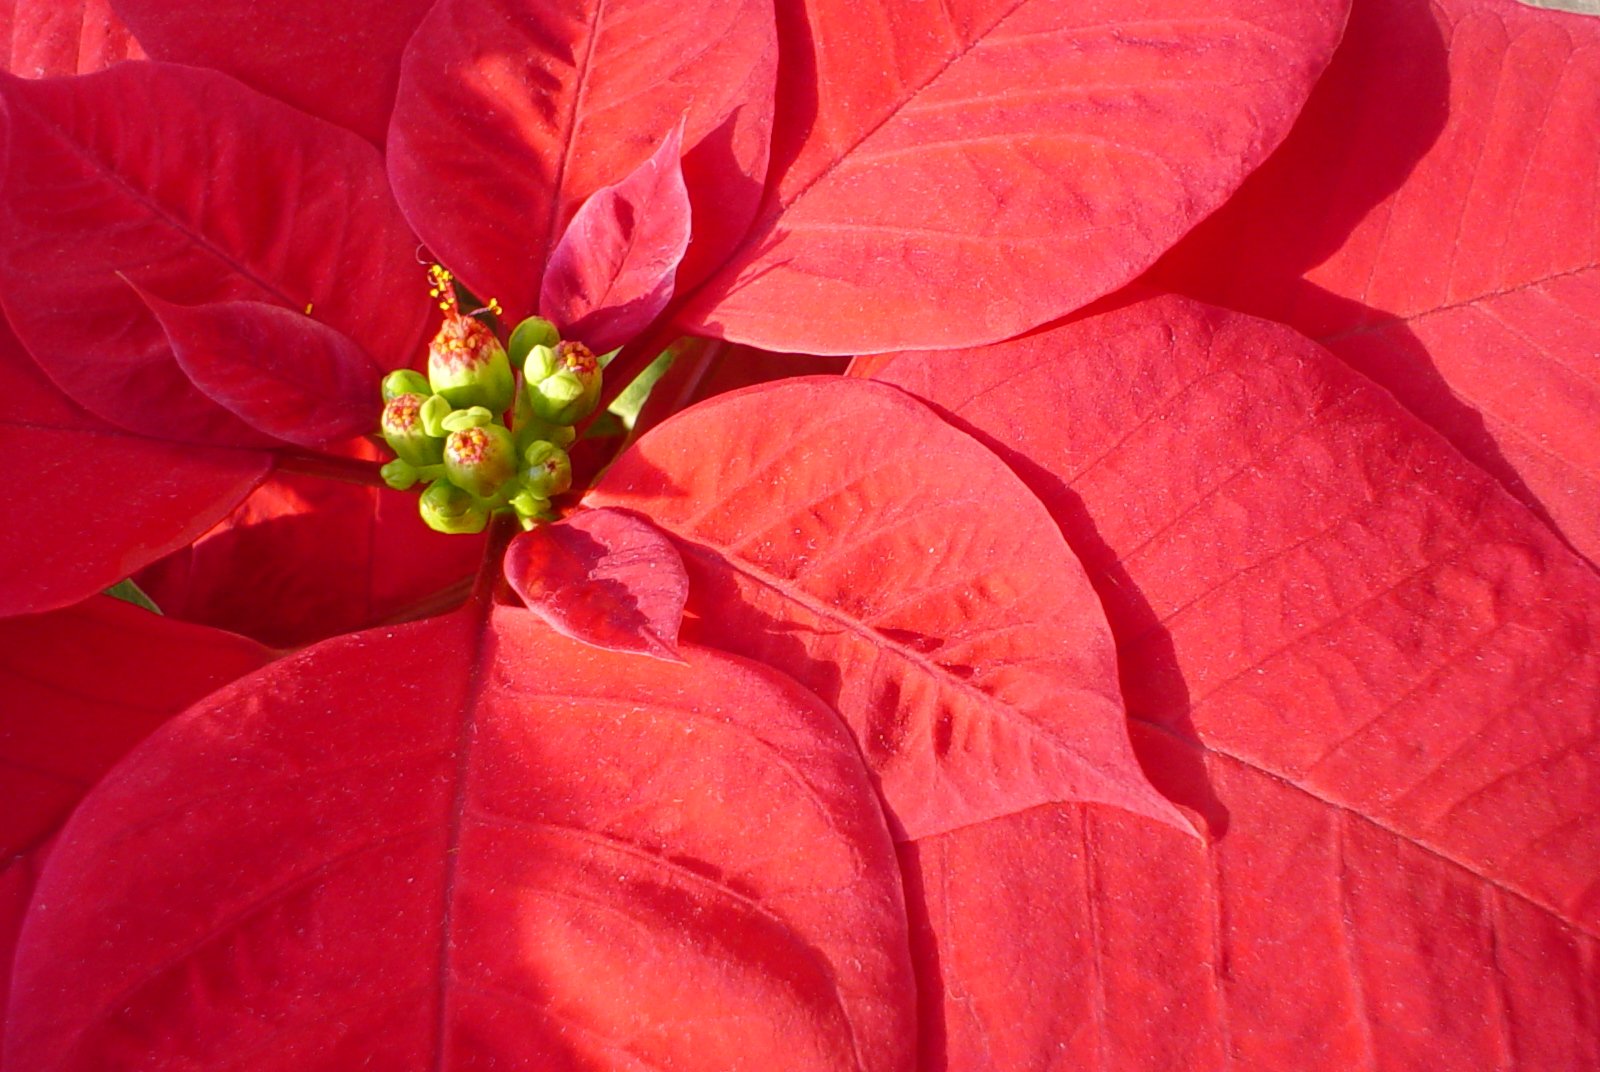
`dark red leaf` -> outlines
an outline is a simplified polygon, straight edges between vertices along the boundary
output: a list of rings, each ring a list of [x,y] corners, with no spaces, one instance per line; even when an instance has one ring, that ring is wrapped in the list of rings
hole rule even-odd
[[[1110,1068],[1205,1068],[1226,1056],[1255,1068],[1580,1068],[1600,1058],[1590,1002],[1600,945],[1600,707],[1600,579],[1492,482],[1382,392],[1290,329],[1163,297],[970,354],[900,354],[879,375],[933,401],[991,443],[1045,502],[1089,570],[1112,625],[1139,758],[1158,786],[1204,819],[1214,838],[1203,850],[1154,827],[1062,809],[998,821],[919,841],[907,857],[909,887],[928,892],[921,970],[945,995],[940,1019],[954,1069],[988,1051],[1001,1067],[1045,1066],[1059,1023],[1084,1024],[1079,1044]],[[997,919],[1038,923],[1000,967],[982,962],[970,935]]]
[[[87,602],[45,615],[30,615],[0,620],[0,691],[7,699],[0,709],[0,812],[0,1009],[5,1007],[17,932],[52,838],[85,793],[126,752],[168,718],[220,686],[268,662],[269,652],[243,638],[170,620],[109,597],[95,597]]]
[[[0,76],[0,116],[9,148],[3,163],[6,195],[0,204],[0,297],[18,335],[53,380],[77,403],[115,424],[154,436],[204,441],[210,434],[226,435],[239,421],[194,388],[174,361],[165,333],[125,279],[178,305],[240,300],[266,302],[309,314],[344,333],[391,368],[411,361],[420,344],[429,311],[411,238],[386,190],[381,161],[373,149],[350,133],[311,118],[212,72],[160,64],[126,64],[88,77],[31,82]]]
[[[3,0],[0,4],[0,62],[0,68],[19,76],[33,78],[90,73],[124,60],[143,58],[144,52],[112,9],[110,0]]]
[[[495,1066],[538,1069],[712,1068],[909,1070],[915,1033],[904,915],[890,839],[855,747],[834,714],[788,680],[731,658],[696,649],[689,667],[602,651],[555,635],[522,608],[497,608],[486,625],[476,612],[331,641],[280,663],[188,711],[145,743],[86,799],[52,851],[18,947],[6,1065],[46,1072],[130,1063],[164,1067],[323,1069]]]
[[[584,341],[596,353],[606,353],[629,341],[659,315],[673,295],[674,275],[690,241],[690,206],[680,163],[682,123],[671,131],[656,152],[619,183],[598,189],[578,210],[550,256],[541,287],[539,313],[559,326],[563,336]]]
[[[284,441],[313,449],[376,430],[381,403],[380,382],[384,371],[348,336],[299,312],[260,302],[234,301],[182,307],[140,290],[139,294],[165,331],[179,367],[203,393],[257,430]]]
[[[1600,109],[1600,20],[1531,10],[1502,0],[1361,0],[1345,43],[1293,135],[1232,203],[1188,240],[1160,270],[1161,281],[1216,302],[1293,324],[1387,387],[1594,562],[1600,558],[1600,437],[1592,433],[1600,399],[1591,365],[1600,348]]]
[[[645,519],[618,510],[603,508],[583,510],[554,525],[542,525],[513,539],[506,553],[505,572],[508,582],[530,609],[561,634],[608,650],[641,654],[679,662],[678,638],[690,582],[674,543]]]
[[[271,468],[271,455],[262,451],[182,445],[144,438],[96,419],[66,400],[40,372],[4,325],[0,323],[0,453],[10,460],[6,505],[0,516],[0,616],[48,610],[75,603],[123,579],[141,567],[194,539],[240,502]]]
[[[381,147],[392,107],[403,49],[432,0],[351,0],[332,4],[322,0],[207,0],[202,10],[161,0],[111,0],[152,58],[219,69],[260,91],[348,129]]]
[[[685,120],[683,172],[693,212],[694,235],[678,277],[681,292],[721,261],[742,236],[760,199],[768,154],[777,47],[771,0],[567,0],[559,6],[524,0],[439,0],[407,50],[388,151],[393,186],[410,222],[428,245],[478,296],[500,298],[514,319],[535,312],[545,265],[567,222],[589,194],[630,174],[650,157],[677,123]]]
[[[440,534],[427,527],[418,516],[417,495],[279,472],[190,546],[178,550],[137,574],[141,585],[168,614],[246,634],[276,647],[299,647],[340,633],[451,610],[465,600],[485,550],[483,538]]]
[[[783,0],[791,13],[781,115],[774,148],[777,191],[737,254],[694,301],[683,323],[703,332],[771,349],[835,353],[969,345],[1010,337],[1087,303],[1132,278],[1225,198],[1285,135],[1338,39],[1350,0],[1139,0],[1111,5],[1039,0]]]
[[[1041,505],[992,454],[899,391],[858,381],[818,378],[754,388],[705,402],[653,430],[615,464],[587,504],[639,509],[676,540],[689,571],[695,639],[759,659],[795,677],[838,709],[854,731],[901,833],[913,838],[1049,801],[1098,800],[1183,826],[1183,819],[1143,780],[1128,744],[1109,636],[1093,591]]]

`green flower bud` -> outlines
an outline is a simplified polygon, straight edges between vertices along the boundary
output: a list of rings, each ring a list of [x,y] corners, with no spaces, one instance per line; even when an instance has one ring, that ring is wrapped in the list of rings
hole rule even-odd
[[[419,512],[426,524],[437,531],[450,534],[474,534],[482,531],[488,523],[489,511],[481,505],[467,492],[444,480],[436,480],[423,493],[419,502]]]
[[[536,382],[550,376],[562,366],[556,351],[556,343],[535,345],[527,353],[523,368],[525,379],[530,382]]]
[[[522,523],[524,529],[532,528],[535,521],[553,521],[558,519],[558,515],[552,509],[548,499],[539,497],[525,489],[510,498],[509,503]]]
[[[479,405],[500,414],[511,405],[515,389],[514,374],[505,350],[487,327],[471,317],[448,312],[429,349],[428,376],[434,390],[457,408]]]
[[[421,406],[419,414],[425,433],[442,439],[450,430],[444,427],[443,421],[453,412],[451,405],[443,396],[435,394],[429,396]]]
[[[385,404],[402,394],[419,394],[425,397],[433,392],[426,378],[416,371],[409,369],[401,369],[389,373],[382,381],[382,396]]]
[[[546,500],[570,489],[572,478],[570,459],[566,451],[550,442],[539,440],[530,444],[524,452],[523,459],[526,467],[522,474],[522,484],[532,495]]]
[[[397,491],[405,491],[412,487],[417,481],[419,477],[417,468],[402,458],[398,458],[381,467],[380,474],[389,487]]]
[[[519,453],[523,451],[535,440],[544,440],[561,447],[568,447],[576,438],[576,431],[571,426],[550,424],[535,417],[527,391],[519,391],[514,411],[513,428]]]
[[[591,414],[598,404],[601,391],[601,371],[598,361],[590,350],[580,342],[562,341],[555,349],[556,369],[541,379],[535,380],[532,371],[526,372],[528,397],[535,418],[556,424],[571,425]],[[530,355],[525,369],[532,370],[535,364],[536,349]]]
[[[537,346],[552,348],[559,342],[559,334],[554,324],[542,317],[532,316],[521,322],[511,333],[507,347],[509,360],[514,367],[520,369],[524,367],[525,360],[530,351]]]
[[[416,466],[438,463],[442,458],[442,441],[436,436],[429,434],[422,413],[426,400],[421,394],[405,393],[397,396],[386,404],[380,420],[381,435],[399,457]]]
[[[455,410],[446,415],[441,422],[443,428],[451,432],[462,431],[468,428],[483,426],[494,422],[494,415],[487,409],[481,406],[473,406],[463,410]]]
[[[445,443],[444,456],[446,469],[453,483],[481,499],[488,499],[494,496],[506,482],[516,476],[516,454],[514,441],[509,431],[500,425],[490,424],[452,432]]]

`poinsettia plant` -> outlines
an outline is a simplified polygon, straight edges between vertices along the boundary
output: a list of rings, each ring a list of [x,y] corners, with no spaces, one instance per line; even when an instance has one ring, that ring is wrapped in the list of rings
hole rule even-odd
[[[13,0],[0,5],[0,367],[10,504],[0,519],[3,1068],[909,1069],[1600,1068],[1600,513],[1600,181],[1600,19],[1499,0],[564,0],[407,0],[285,3]]]

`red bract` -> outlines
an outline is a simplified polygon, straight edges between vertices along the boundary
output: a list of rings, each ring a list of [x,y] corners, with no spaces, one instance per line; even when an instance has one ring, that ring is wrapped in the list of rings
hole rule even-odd
[[[533,2],[290,5],[294,30],[249,10],[118,0],[155,64],[48,82],[0,81],[0,298],[27,348],[4,352],[11,485],[49,514],[6,513],[0,612],[67,605],[136,569],[164,608],[307,649],[206,697],[204,673],[156,696],[135,678],[126,707],[192,705],[107,773],[61,830],[33,893],[31,855],[7,877],[21,929],[5,1039],[5,1069],[462,1067],[841,1071],[1600,1068],[1600,655],[1591,547],[1596,200],[1600,23],[1489,0],[1359,0],[1343,44],[1344,0]],[[371,445],[338,440],[379,409],[372,370],[417,364],[429,254],[511,326],[540,311],[576,342],[622,347],[606,373],[608,395],[688,330],[628,452],[595,434],[573,445],[573,470],[597,485],[556,497],[563,522],[472,541],[424,532],[404,496],[314,476],[371,476]],[[64,49],[62,26],[115,26],[92,4],[51,19],[22,4],[11,55],[50,55],[25,75],[89,69],[112,49]],[[673,411],[782,359],[754,348],[858,357],[855,374],[756,386]],[[62,753],[46,700],[27,692],[15,721]],[[104,619],[139,638],[155,619],[126,607]],[[68,629],[93,606],[13,623]],[[8,792],[36,777],[24,758],[4,770]],[[1142,283],[1113,294],[1199,225]],[[1288,321],[1261,321],[1163,288]]]

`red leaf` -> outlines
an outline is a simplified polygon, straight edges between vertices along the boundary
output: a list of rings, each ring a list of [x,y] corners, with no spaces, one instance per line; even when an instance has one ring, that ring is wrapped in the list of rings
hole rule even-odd
[[[391,367],[409,362],[420,345],[428,310],[411,238],[388,196],[378,154],[350,133],[317,121],[211,72],[158,64],[126,64],[83,78],[27,82],[0,76],[0,113],[10,148],[3,165],[6,194],[0,206],[0,297],[17,333],[52,379],[75,401],[111,422],[154,436],[204,441],[209,434],[228,435],[238,420],[195,389],[174,362],[165,333],[122,277],[179,305],[247,299],[305,311],[344,333]]]
[[[51,614],[0,619],[0,692],[7,698],[0,710],[0,796],[7,804],[0,812],[0,1009],[5,1007],[16,936],[51,840],[87,790],[134,745],[166,719],[222,685],[268,662],[270,653],[243,638],[166,619],[112,598],[99,597]]]
[[[771,0],[570,0],[558,6],[521,0],[439,0],[423,23],[406,54],[387,154],[394,188],[410,222],[434,253],[479,296],[500,298],[514,320],[535,311],[545,265],[564,226],[587,196],[636,170],[679,122],[685,120],[683,170],[694,219],[694,236],[678,276],[681,292],[721,261],[742,236],[760,199],[767,163],[777,48]]]
[[[144,52],[112,9],[110,0],[5,0],[0,3],[0,61],[0,68],[22,77],[32,78],[90,73],[124,60],[144,58]],[[5,15],[10,15],[10,34],[6,33]]]
[[[37,369],[4,324],[0,322],[0,395],[7,401],[0,413],[0,453],[12,461],[6,490],[10,499],[0,516],[0,616],[48,610],[79,601],[123,579],[142,566],[189,542],[230,510],[268,473],[271,462],[267,452],[183,445],[140,437],[91,417],[63,398]]]
[[[586,503],[639,509],[676,540],[692,578],[690,610],[699,614],[695,638],[783,669],[837,708],[853,729],[900,831],[912,838],[1049,801],[1099,800],[1182,825],[1175,810],[1149,788],[1129,750],[1109,637],[1094,593],[1039,502],[989,452],[898,391],[847,379],[814,379],[766,386],[713,399],[662,424],[619,460]]]
[[[904,918],[890,840],[854,746],[834,715],[790,681],[707,650],[692,653],[693,668],[600,651],[556,636],[521,608],[498,608],[487,626],[473,613],[334,640],[289,659],[193,708],[144,744],[86,799],[53,851],[18,948],[6,1066],[44,1071],[132,1061],[165,1067],[422,1068],[489,1063],[518,1068],[715,1068],[908,1070],[915,1031]]]
[[[554,629],[568,637],[612,651],[631,652],[679,662],[678,640],[689,584],[683,562],[672,542],[645,519],[612,509],[581,510],[558,524],[540,526],[515,538],[507,549],[505,577],[530,609]]]
[[[203,12],[165,0],[111,0],[153,58],[220,69],[252,87],[318,117],[342,125],[381,147],[393,104],[402,51],[432,0],[351,0],[334,4],[319,0],[207,0]]]
[[[1231,204],[1163,264],[1162,281],[1217,302],[1293,324],[1384,385],[1594,561],[1600,558],[1600,438],[1592,433],[1600,392],[1587,369],[1600,349],[1600,203],[1594,179],[1600,160],[1600,20],[1531,10],[1500,0],[1442,0],[1434,4],[1362,0],[1340,53],[1292,137]]]
[[[275,647],[299,647],[337,634],[454,609],[464,601],[484,552],[484,539],[436,533],[419,519],[415,494],[279,472],[199,539],[138,573],[139,583],[167,614],[249,635]]]
[[[202,392],[255,429],[281,440],[314,449],[373,431],[378,425],[383,370],[349,337],[304,315],[275,305],[247,301],[215,302],[197,306],[179,306],[135,288],[166,334],[179,367]]]
[[[1600,580],[1497,487],[1383,393],[1289,329],[1163,297],[970,354],[899,354],[879,375],[937,403],[987,439],[1043,499],[1090,571],[1112,624],[1139,755],[1156,784],[1206,818],[1216,838],[1204,852],[1155,829],[1084,827],[1066,811],[987,824],[917,843],[909,886],[928,890],[935,948],[922,950],[923,973],[939,972],[950,1052],[1049,1053],[1050,1026],[1083,1015],[1079,981],[1056,975],[1061,959],[1081,954],[1087,925],[1101,954],[1087,982],[1107,992],[1092,1021],[1108,1067],[1207,1067],[1221,1052],[1250,1067],[1586,1068],[1600,1055],[1588,1005],[1600,943],[1600,745],[1595,730],[1600,681]],[[966,928],[1038,914],[1040,898],[1081,890],[1028,936],[1029,959],[1008,961],[1009,975],[978,964]],[[1211,981],[1174,1005],[1147,964],[1183,964],[1198,956]],[[1172,1057],[1156,1064],[1135,1051],[1167,1035]],[[1032,864],[1011,869],[1024,845]]]
[[[674,275],[690,240],[690,206],[680,163],[682,122],[667,135],[658,150],[621,182],[595,191],[577,212],[551,254],[541,286],[539,313],[559,326],[564,337],[580,339],[596,353],[606,353],[629,341],[660,314],[673,295]]]
[[[1349,0],[1140,0],[1112,5],[1038,0],[786,0],[790,8],[805,7],[810,39],[797,27],[783,89],[788,106],[774,139],[778,189],[738,253],[693,302],[683,322],[696,330],[770,349],[836,353],[969,345],[1006,338],[1074,309],[1130,280],[1230,193],[1284,136],[1338,39]]]

